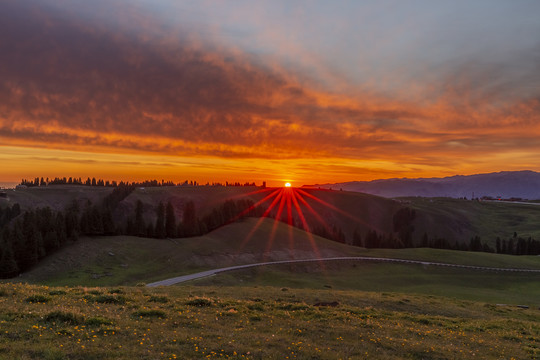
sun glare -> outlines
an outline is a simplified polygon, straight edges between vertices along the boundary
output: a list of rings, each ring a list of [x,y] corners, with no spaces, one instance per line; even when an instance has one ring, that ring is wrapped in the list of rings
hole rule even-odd
[[[291,187],[291,183],[287,182],[286,182],[284,186],[287,187]]]

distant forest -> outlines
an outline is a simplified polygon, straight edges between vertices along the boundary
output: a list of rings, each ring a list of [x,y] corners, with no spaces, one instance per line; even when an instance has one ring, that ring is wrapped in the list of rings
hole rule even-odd
[[[84,236],[127,235],[158,239],[199,236],[225,225],[247,217],[258,217],[265,216],[275,218],[277,214],[265,214],[263,207],[255,207],[251,199],[228,200],[200,218],[192,200],[184,204],[181,219],[176,217],[174,208],[171,202],[161,203],[155,208],[155,222],[144,219],[143,204],[139,199],[132,214],[122,223],[115,223],[112,215],[118,204],[139,186],[156,183],[151,181],[141,183],[119,183],[100,205],[88,201],[82,206],[75,200],[62,211],[55,211],[47,207],[22,211],[18,203],[0,209],[0,277],[9,278],[29,269],[46,256]],[[531,238],[523,239],[516,234],[508,239],[496,239],[496,249],[491,248],[477,236],[471,238],[469,242],[452,243],[442,238],[431,239],[425,233],[420,242],[413,242],[415,210],[405,207],[398,210],[393,216],[393,228],[383,235],[372,230],[363,235],[357,229],[349,240],[338,226],[324,224],[308,225],[310,229],[305,229],[300,220],[283,215],[279,220],[317,235],[334,241],[367,248],[400,248],[423,247],[469,251],[480,251],[519,255],[540,255],[540,242]]]
[[[81,185],[90,186],[111,187],[126,186],[147,187],[170,186],[250,186],[256,186],[255,182],[247,182],[243,183],[237,182],[224,182],[226,183],[217,182],[207,183],[203,185],[194,180],[190,181],[186,180],[180,183],[175,183],[171,181],[145,180],[147,181],[137,182],[112,181],[87,177],[86,181],[81,178],[71,177],[68,178],[64,177],[60,178],[56,177],[52,179],[41,177],[37,177],[33,180],[22,179],[20,185],[28,187],[33,187],[53,185]],[[266,182],[263,182],[263,187],[266,187]]]

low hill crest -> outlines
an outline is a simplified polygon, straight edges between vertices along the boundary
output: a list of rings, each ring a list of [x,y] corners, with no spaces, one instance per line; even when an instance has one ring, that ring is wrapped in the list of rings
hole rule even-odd
[[[510,198],[517,198],[533,200],[540,199],[540,173],[528,170],[520,171],[506,171],[469,175],[457,175],[440,178],[402,178],[380,179],[369,181],[356,181],[332,184],[313,185],[313,187],[340,189],[350,191],[362,192],[384,197],[404,197],[409,196],[467,198],[475,197]]]

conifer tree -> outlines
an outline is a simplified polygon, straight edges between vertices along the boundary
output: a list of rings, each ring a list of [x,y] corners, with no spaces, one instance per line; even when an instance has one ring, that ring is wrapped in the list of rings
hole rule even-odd
[[[11,242],[6,238],[0,239],[1,249],[2,250],[0,258],[0,278],[9,278],[14,276],[18,273],[19,269],[17,262],[16,262]]]
[[[165,228],[167,237],[172,238],[176,237],[176,220],[174,210],[174,208],[170,201],[168,201],[166,208]]]
[[[60,244],[58,240],[57,235],[55,231],[48,231],[43,238],[45,253],[47,254],[52,252],[60,247]]]
[[[61,212],[57,212],[55,220],[55,226],[54,226],[60,246],[63,246],[67,241],[66,225],[64,217],[62,213]]]
[[[89,200],[86,204],[80,219],[79,222],[79,228],[81,233],[87,235],[91,234],[91,204]]]
[[[116,233],[116,228],[112,215],[111,210],[107,208],[104,208],[102,212],[102,217],[103,233],[106,235],[115,235]]]
[[[79,230],[80,232],[79,221],[79,213],[80,211],[79,206],[76,200],[75,200],[65,209],[64,214],[66,233],[68,239],[74,241],[78,240]]]
[[[146,234],[146,228],[143,216],[143,205],[142,201],[138,200],[136,204],[135,215],[135,221],[134,225],[135,229],[135,235],[138,236],[144,237]]]
[[[12,228],[9,232],[9,236],[4,237],[8,239],[12,246],[14,253],[15,259],[20,269],[23,262],[24,253],[25,241],[24,233],[23,232],[22,221],[19,220],[14,223]]]
[[[184,205],[183,221],[184,235],[189,237],[196,235],[197,231],[197,220],[195,210],[195,205],[193,201],[189,201]]]
[[[90,217],[90,227],[91,235],[103,235],[104,231],[103,220],[102,215],[97,206],[93,206],[91,210]]]
[[[43,241],[40,232],[38,231],[35,219],[35,214],[32,212],[25,212],[23,219],[24,247],[23,246],[24,252],[21,258],[21,270],[25,270],[37,264],[38,260],[45,255],[45,251],[43,247]]]
[[[154,231],[155,237],[160,238],[165,238],[166,234],[165,225],[165,208],[162,202],[160,202],[157,209],[157,218]]]
[[[151,238],[155,237],[154,228],[154,226],[150,223],[149,223],[146,230],[146,237]]]
[[[359,231],[357,230],[359,229],[355,229],[355,230],[353,233],[353,241],[352,245],[355,246],[361,247],[363,245],[362,243],[362,239]]]
[[[426,232],[424,232],[420,246],[421,247],[428,247],[429,245],[429,241],[428,236]]]

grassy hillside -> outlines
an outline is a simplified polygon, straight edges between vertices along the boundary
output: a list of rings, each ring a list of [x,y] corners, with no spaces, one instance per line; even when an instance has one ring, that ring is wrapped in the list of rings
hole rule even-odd
[[[426,232],[430,238],[445,238],[452,242],[468,242],[470,238],[477,235],[493,247],[496,238],[507,239],[516,232],[520,237],[540,239],[540,206],[497,202],[482,202],[445,198],[405,198],[398,201],[355,192],[321,190],[317,189],[299,189],[295,192],[307,205],[298,199],[303,214],[297,212],[294,205],[290,205],[292,215],[298,224],[302,214],[312,229],[316,227],[337,228],[343,231],[348,242],[352,242],[353,232],[358,231],[364,239],[368,231],[373,229],[380,233],[392,232],[392,217],[400,207],[407,206],[416,209],[415,229],[413,236],[418,243]],[[171,186],[138,188],[119,204],[113,215],[118,225],[125,227],[127,217],[133,217],[137,201],[142,201],[144,217],[147,223],[154,223],[156,219],[156,209],[159,203],[172,202],[177,219],[182,219],[184,205],[190,201],[194,201],[197,214],[201,218],[229,199],[248,199],[256,203],[276,189],[262,190],[256,187],[193,187],[189,186],[173,187]],[[19,202],[23,208],[50,206],[54,209],[62,210],[75,199],[82,205],[89,199],[95,204],[100,204],[105,196],[111,192],[111,188],[57,185],[8,191],[9,200],[0,199],[0,206]],[[267,209],[271,203],[271,199],[260,204],[263,209]]]
[[[261,188],[248,186],[248,187],[241,186],[239,187],[232,186],[228,187],[222,186],[203,186],[199,187],[187,186],[166,186],[162,187],[139,187],[120,203],[115,215],[118,220],[122,222],[129,216],[133,216],[137,201],[141,201],[144,206],[144,218],[149,221],[154,222],[156,218],[156,210],[160,202],[166,204],[169,200],[174,207],[177,218],[182,219],[184,205],[189,201],[193,201],[197,212],[197,216],[201,217],[223,204],[227,199],[237,199],[244,198],[257,201],[264,196],[257,192]]]
[[[540,315],[538,310],[454,300],[432,296],[397,295],[371,292],[293,289],[269,287],[181,287],[162,289],[134,288],[55,288],[14,284],[0,284],[0,322],[2,329],[0,340],[0,359],[184,359],[188,358],[277,359],[295,358],[300,359],[366,358],[387,359],[511,359],[537,359],[540,354]]]
[[[148,282],[205,269],[265,261],[311,258],[322,256],[353,256],[361,253],[361,249],[314,236],[280,222],[276,223],[272,220],[266,218],[261,220],[257,219],[249,219],[223,227],[205,236],[170,240],[149,239],[125,236],[84,238],[48,257],[34,268],[20,277],[21,280],[39,283],[62,285],[134,285],[140,282]]]
[[[341,244],[317,237],[311,237],[303,231],[269,219],[247,219],[246,221],[229,225],[202,237],[168,240],[162,240],[120,236],[114,237],[85,238],[49,257],[17,279],[40,284],[77,286],[134,285],[205,270],[235,265],[269,261],[323,257],[350,256],[365,256],[407,259],[489,267],[512,268],[540,268],[540,256],[515,256],[430,249],[364,249]],[[216,285],[263,285],[321,289],[326,286],[346,290],[384,291],[441,295],[456,298],[508,303],[525,303],[539,307],[540,289],[540,274],[512,273],[416,265],[364,262],[326,262],[321,264],[302,264],[275,266],[228,273],[195,282],[199,284]]]
[[[302,198],[309,207],[305,206],[300,199],[298,201],[302,214],[298,212],[294,204],[284,205],[283,215],[287,213],[289,206],[291,210],[291,215],[298,224],[303,215],[310,227],[323,227],[329,229],[335,226],[344,232],[348,240],[352,240],[352,235],[355,230],[365,235],[369,230],[374,229],[380,232],[391,231],[392,223],[392,216],[401,205],[396,201],[361,193],[322,190],[314,189],[303,189],[295,192],[296,196]],[[143,201],[145,218],[155,222],[156,214],[155,210],[160,201],[165,203],[170,200],[175,209],[178,219],[182,218],[184,205],[189,201],[194,201],[198,217],[202,217],[221,205],[228,199],[248,199],[257,204],[278,189],[267,189],[262,192],[260,188],[252,187],[159,187],[155,188],[138,188],[123,201],[116,212],[116,217],[122,221],[133,214],[137,200]],[[264,211],[271,206],[274,196],[259,204]],[[273,209],[273,213],[277,213],[280,204],[276,204]]]
[[[334,225],[343,230],[349,240],[353,233],[356,229],[363,234],[372,228],[382,233],[391,229],[393,213],[401,206],[395,201],[366,194],[312,189],[302,189],[304,194],[298,193],[313,210],[313,212],[301,204],[302,214],[311,226],[324,226],[330,228]],[[257,187],[243,187],[204,186],[200,187],[184,186],[177,187],[166,186],[162,187],[138,187],[127,197],[119,203],[113,215],[119,225],[124,226],[127,218],[134,216],[137,201],[142,201],[144,218],[147,223],[154,223],[157,217],[156,210],[160,202],[166,203],[170,201],[173,205],[177,219],[182,219],[184,205],[190,201],[194,202],[198,217],[202,217],[221,205],[228,199],[247,199],[257,203],[277,189],[268,189],[264,191]],[[66,185],[53,185],[45,187],[36,187],[18,190],[8,190],[8,200],[0,199],[0,205],[19,203],[23,209],[48,206],[57,210],[62,210],[76,198],[82,206],[89,200],[96,205],[101,204],[106,195],[111,192],[112,188]],[[299,222],[300,216],[293,205],[289,205],[292,209],[292,216]],[[272,198],[259,205],[265,210],[270,206]],[[314,200],[311,196],[316,198],[320,201]],[[278,206],[273,210],[277,211]]]
[[[32,187],[24,189],[11,189],[5,190],[8,197],[7,199],[0,199],[0,206],[7,204],[11,205],[16,203],[20,204],[22,210],[40,207],[49,207],[55,210],[62,211],[72,202],[76,200],[81,204],[85,203],[89,200],[95,204],[100,204],[107,195],[112,192],[112,188],[108,187],[94,187],[78,185],[53,185],[45,187]]]
[[[405,205],[417,209],[417,218],[415,222],[415,236],[418,240],[425,232],[431,237],[444,237],[453,241],[467,241],[472,237],[477,235],[494,247],[496,238],[507,239],[513,236],[514,232],[526,239],[530,236],[536,239],[540,239],[540,206],[527,204],[477,201],[443,198],[405,198]]]

